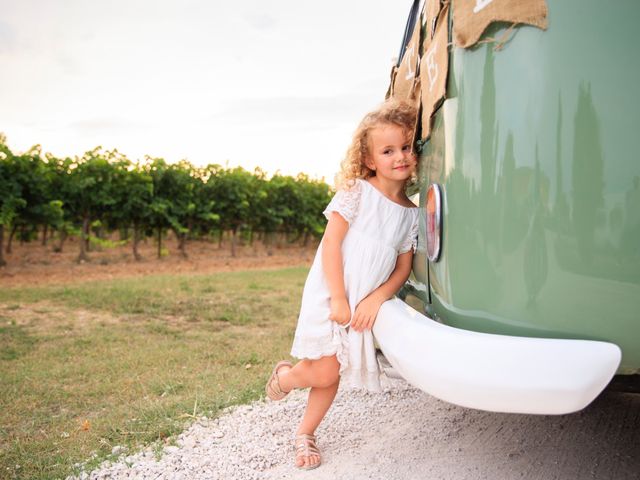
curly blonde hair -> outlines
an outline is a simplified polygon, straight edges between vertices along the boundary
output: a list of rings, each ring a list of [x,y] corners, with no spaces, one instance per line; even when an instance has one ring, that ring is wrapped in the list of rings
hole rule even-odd
[[[366,166],[365,161],[370,153],[370,131],[382,125],[395,125],[400,127],[407,136],[411,137],[412,143],[417,117],[417,109],[412,105],[406,102],[390,98],[377,109],[367,114],[360,123],[353,135],[352,141],[340,166],[340,170],[335,179],[336,189],[347,189],[351,187],[357,178],[365,179],[374,176],[376,172]]]

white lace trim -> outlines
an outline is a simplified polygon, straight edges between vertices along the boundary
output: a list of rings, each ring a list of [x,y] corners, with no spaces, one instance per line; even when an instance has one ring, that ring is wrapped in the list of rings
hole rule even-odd
[[[414,222],[407,238],[401,245],[399,249],[399,254],[407,253],[410,249],[415,253],[417,248],[418,232],[419,226],[417,217]]]
[[[352,187],[346,190],[338,190],[323,212],[323,214],[329,219],[331,212],[337,212],[351,225],[355,219],[358,213],[361,194],[361,185],[360,181],[356,181]]]
[[[349,346],[347,330],[333,322],[332,333],[326,336],[313,338],[309,337],[295,337],[291,351],[291,355],[296,358],[316,360],[322,357],[327,356],[336,355],[338,361],[340,365],[339,373],[341,377],[341,383],[351,388],[363,388],[375,392],[379,392],[382,390],[380,381],[381,373],[378,369],[374,370],[367,370],[364,366],[357,370],[350,368],[349,361]]]
[[[294,338],[291,353],[294,358],[315,360],[325,356],[330,356],[335,354],[340,365],[339,372],[341,376],[349,365],[349,348],[347,331],[336,323],[332,321],[332,334],[321,337],[309,337],[303,336]]]
[[[368,391],[378,392],[382,391],[381,382],[380,380],[381,374],[378,370],[372,371],[364,369],[357,370],[349,369],[342,375],[341,384],[351,388],[367,389]]]

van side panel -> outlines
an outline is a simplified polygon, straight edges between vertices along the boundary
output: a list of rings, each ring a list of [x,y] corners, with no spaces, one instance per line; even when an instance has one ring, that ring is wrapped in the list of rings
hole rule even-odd
[[[450,325],[483,332],[546,337],[606,340],[621,346],[623,354],[620,373],[640,372],[640,89],[640,67],[635,50],[637,26],[640,22],[640,3],[629,0],[605,7],[593,0],[549,1],[549,30],[519,26],[501,51],[488,42],[467,50],[452,48],[447,99],[436,115],[432,136],[423,151],[420,168],[421,202],[429,182],[441,183],[444,191],[444,228],[441,261],[427,266],[432,313]],[[501,38],[506,26],[492,26],[482,38]],[[423,254],[416,261],[426,262]]]

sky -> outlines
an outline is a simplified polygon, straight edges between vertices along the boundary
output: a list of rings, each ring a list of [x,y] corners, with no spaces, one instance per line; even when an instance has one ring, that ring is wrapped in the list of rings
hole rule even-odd
[[[173,162],[184,158],[196,165],[221,164],[293,175],[302,172],[331,182],[360,118],[384,99],[392,64],[398,53],[411,0],[325,0],[321,2],[298,0],[225,1],[215,0],[0,0],[0,128],[13,152],[21,152],[36,144],[57,156],[77,156],[99,145],[107,149],[116,148],[133,160],[149,155]]]

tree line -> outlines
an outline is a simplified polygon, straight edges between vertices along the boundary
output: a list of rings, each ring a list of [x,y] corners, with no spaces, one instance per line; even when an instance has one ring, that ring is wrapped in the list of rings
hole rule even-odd
[[[250,172],[240,167],[230,168],[215,164],[197,167],[185,160],[170,165],[162,158],[145,157],[143,161],[132,161],[116,150],[104,150],[100,146],[79,157],[58,158],[48,152],[43,154],[38,144],[22,154],[14,154],[7,145],[6,137],[0,133],[0,266],[5,265],[4,252],[10,253],[16,235],[23,241],[32,241],[41,236],[43,245],[53,242],[55,251],[62,251],[66,240],[71,236],[79,237],[78,261],[88,260],[88,251],[93,243],[108,242],[114,233],[119,233],[120,241],[130,242],[134,259],[141,260],[138,248],[141,239],[155,237],[157,244],[157,256],[161,256],[163,239],[169,231],[175,234],[181,255],[187,256],[187,244],[190,239],[215,238],[221,243],[224,234],[231,239],[231,255],[235,257],[238,238],[241,233],[249,242],[261,241],[269,248],[276,236],[305,243],[311,238],[322,236],[326,222],[322,213],[332,194],[329,186],[323,181],[311,179],[302,173],[295,177],[277,174],[269,177],[260,169]]]

